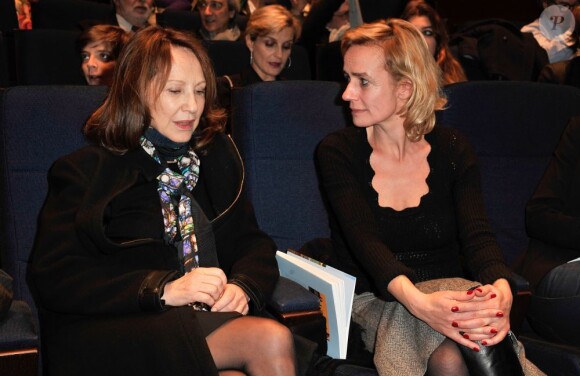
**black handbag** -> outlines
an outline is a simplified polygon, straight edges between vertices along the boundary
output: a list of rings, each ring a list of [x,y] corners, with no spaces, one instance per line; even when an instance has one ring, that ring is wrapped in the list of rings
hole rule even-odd
[[[523,376],[524,374],[517,352],[518,344],[515,335],[510,331],[501,342],[493,346],[480,346],[480,351],[478,352],[462,345],[458,345],[469,372],[470,376]]]

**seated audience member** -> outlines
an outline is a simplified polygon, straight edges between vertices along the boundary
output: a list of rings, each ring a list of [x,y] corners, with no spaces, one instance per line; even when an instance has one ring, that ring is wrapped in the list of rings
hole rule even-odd
[[[134,31],[147,26],[153,21],[151,17],[154,17],[154,0],[113,0],[116,13],[116,20],[118,25],[126,31]]]
[[[449,38],[445,25],[435,9],[422,0],[412,0],[407,5],[402,13],[401,18],[408,21],[419,29],[426,41],[430,51],[441,69],[443,82],[444,85],[467,80],[466,76],[460,63],[452,54],[448,44]]]
[[[305,48],[309,56],[310,64],[314,70],[317,66],[317,52],[319,48],[330,43],[330,41],[339,41],[346,30],[352,27],[362,24],[362,18],[358,4],[358,0],[353,1],[347,0],[313,0],[312,5],[307,15],[302,22],[302,32],[300,37],[296,42]],[[351,10],[351,3],[356,4]],[[340,62],[335,63],[340,65]]]
[[[77,44],[82,59],[81,68],[88,85],[100,85],[111,86],[112,82],[114,69],[117,59],[122,48],[129,38],[129,34],[119,27],[110,25],[96,25],[83,31],[79,37]]]
[[[328,201],[333,249],[342,269],[357,277],[352,320],[363,328],[363,340],[368,350],[374,353],[374,362],[380,375],[522,375],[522,366],[529,376],[542,373],[524,358],[520,365],[510,328],[509,315],[512,303],[512,293],[508,280],[512,277],[486,217],[480,186],[477,159],[467,140],[455,130],[436,125],[435,112],[446,104],[440,85],[440,71],[418,29],[403,19],[390,19],[360,26],[347,31],[342,40],[345,73],[348,83],[341,97],[349,103],[355,127],[348,127],[330,134],[320,144],[317,155],[322,190]]]
[[[81,27],[86,28],[96,24],[102,24],[115,25],[120,27],[127,32],[135,32],[137,30],[156,23],[155,16],[154,0],[112,0],[114,11],[105,19],[96,20],[92,19],[88,19],[81,22]]]
[[[303,26],[304,32],[300,41],[301,44],[308,45],[323,43],[327,43],[340,40],[345,31],[362,23],[362,18],[357,0],[317,0],[312,2],[311,8],[303,22]],[[353,8],[350,4],[354,4]]]
[[[580,346],[580,327],[577,322],[580,315],[580,232],[580,117],[575,117],[570,121],[536,190],[526,207],[526,227],[530,242],[520,272],[530,282],[533,294],[527,317],[532,327],[544,338],[569,345]]]
[[[235,21],[236,17],[240,10],[239,0],[201,0],[197,3],[196,7],[200,15],[202,25],[200,34],[204,40],[218,40],[235,41],[240,40],[241,32]]]
[[[265,81],[273,81],[283,79],[282,72],[291,68],[291,60],[290,56],[293,44],[300,35],[301,29],[299,21],[285,8],[279,5],[269,5],[260,8],[253,12],[248,21],[245,32],[245,42],[250,52],[250,62],[239,74],[220,77],[218,82],[220,102],[226,109],[230,109],[230,98],[231,90],[235,87],[242,87],[254,83]]]
[[[246,28],[244,40],[250,52],[250,60],[248,66],[240,75],[238,82],[243,86],[256,82],[265,81],[272,81],[281,79],[280,74],[285,69],[291,67],[291,61],[290,56],[293,45],[300,35],[301,29],[300,24],[287,9],[279,5],[270,5],[257,9],[250,17]]]
[[[276,245],[258,228],[252,207],[243,194],[243,168],[232,140],[223,133],[225,111],[216,106],[215,79],[210,59],[198,39],[187,33],[151,26],[136,33],[122,50],[112,85],[104,102],[86,122],[82,131],[92,144],[57,160],[49,172],[49,192],[40,215],[37,236],[31,258],[30,280],[40,311],[48,372],[54,375],[216,375],[220,373],[258,375],[295,375],[293,340],[289,329],[274,320],[249,315],[261,311],[272,293],[279,275],[275,258]]]
[[[549,63],[553,63],[570,59],[578,52],[578,35],[572,30],[567,30],[561,33],[552,35],[545,35],[540,22],[540,17],[532,22],[522,27],[521,31],[532,33],[540,46],[545,49],[548,55]],[[544,9],[554,5],[562,6],[567,8],[572,12],[578,5],[578,0],[540,0]],[[550,22],[548,19],[546,22]]]

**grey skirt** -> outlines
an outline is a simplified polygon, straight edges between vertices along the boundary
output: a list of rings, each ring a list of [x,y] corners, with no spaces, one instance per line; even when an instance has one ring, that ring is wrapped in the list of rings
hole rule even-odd
[[[412,375],[423,376],[427,369],[427,363],[430,356],[446,337],[433,329],[424,322],[416,318],[401,304],[397,302],[386,302],[378,298],[372,292],[355,295],[351,319],[363,328],[362,338],[367,350],[374,353],[374,363],[380,376],[389,376]],[[460,278],[447,278],[427,281],[416,284],[417,289],[425,293],[430,293],[443,290],[465,291],[478,283]],[[545,375],[525,358],[523,346],[518,342],[518,355],[526,376]]]

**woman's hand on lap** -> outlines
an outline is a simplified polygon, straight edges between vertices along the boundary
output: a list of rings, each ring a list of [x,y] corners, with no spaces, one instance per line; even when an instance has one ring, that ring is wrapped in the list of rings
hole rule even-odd
[[[231,312],[236,311],[244,315],[248,314],[249,308],[248,303],[249,299],[243,289],[238,286],[234,284],[227,284],[222,295],[212,307],[211,312]]]
[[[162,298],[166,305],[175,306],[182,306],[196,302],[204,303],[211,307],[219,300],[222,295],[227,283],[227,279],[223,271],[218,268],[207,268],[199,267],[179,278],[166,284]]]

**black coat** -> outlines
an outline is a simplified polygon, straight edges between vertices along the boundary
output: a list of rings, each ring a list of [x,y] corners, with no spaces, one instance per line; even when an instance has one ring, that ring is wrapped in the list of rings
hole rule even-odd
[[[33,291],[40,310],[45,359],[51,375],[213,375],[217,373],[194,312],[190,307],[165,309],[151,294],[166,278],[175,278],[180,266],[176,249],[163,242],[163,225],[156,178],[163,168],[140,148],[122,155],[116,155],[101,147],[89,146],[56,161],[49,174],[49,193],[41,214],[30,272]],[[212,208],[205,213],[212,224],[219,263],[231,282],[241,286],[250,297],[253,311],[262,309],[272,292],[278,277],[274,242],[258,228],[252,207],[242,194],[244,179],[243,165],[234,144],[228,136],[218,134],[205,155],[201,155],[200,177],[194,193],[202,208]],[[132,226],[117,226],[116,232],[123,232],[123,241],[106,236],[104,228],[117,220]]]

